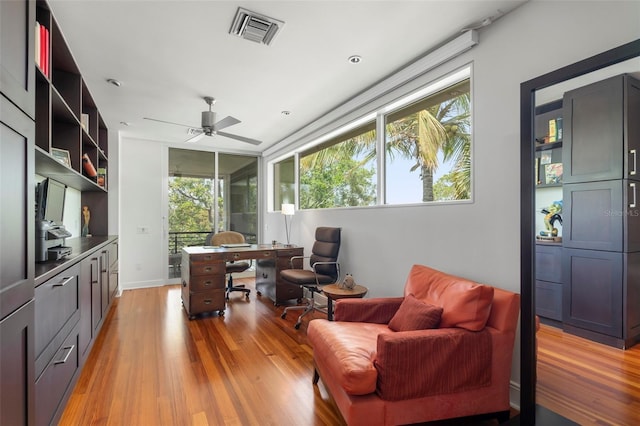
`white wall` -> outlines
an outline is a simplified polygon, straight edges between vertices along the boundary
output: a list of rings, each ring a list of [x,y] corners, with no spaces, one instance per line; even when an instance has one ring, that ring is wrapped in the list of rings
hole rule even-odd
[[[520,84],[537,76],[636,39],[640,34],[640,2],[565,2],[531,1],[481,32],[478,46],[420,79],[423,83],[468,63],[473,62],[473,177],[474,193],[472,202],[446,205],[395,206],[306,211],[297,211],[293,219],[291,241],[306,247],[312,246],[314,229],[318,226],[339,226],[344,229],[340,259],[344,272],[352,273],[356,281],[370,288],[369,296],[399,295],[402,291],[407,273],[412,264],[420,263],[513,291],[520,292],[520,196],[519,192],[520,154]],[[129,288],[164,284],[165,259],[159,254],[163,243],[161,209],[163,173],[162,168],[162,144],[158,142],[122,139],[120,143],[120,215],[119,219],[121,288]],[[268,213],[264,219],[262,241],[285,241],[284,220],[280,213]],[[516,388],[519,382],[519,342],[515,343],[513,383]],[[149,228],[149,234],[137,234],[137,227]],[[267,182],[265,166],[263,182]]]

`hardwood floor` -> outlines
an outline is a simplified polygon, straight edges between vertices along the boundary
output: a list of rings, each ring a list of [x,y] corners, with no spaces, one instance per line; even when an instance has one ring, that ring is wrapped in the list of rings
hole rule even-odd
[[[345,425],[343,420],[321,381],[317,387],[312,385],[312,352],[306,340],[307,318],[299,331],[293,328],[297,315],[289,315],[285,321],[279,317],[284,307],[275,307],[271,301],[254,293],[253,279],[238,280],[253,289],[248,303],[240,293],[233,294],[223,317],[214,315],[189,321],[182,308],[179,285],[127,291],[115,301],[61,418],[60,425],[142,425],[146,426],[189,425]],[[460,419],[430,423],[434,426],[498,425],[495,420]]]
[[[559,329],[542,324],[538,334],[537,403],[581,425],[588,426],[617,425],[640,425],[640,344],[624,351],[596,343],[563,332]]]

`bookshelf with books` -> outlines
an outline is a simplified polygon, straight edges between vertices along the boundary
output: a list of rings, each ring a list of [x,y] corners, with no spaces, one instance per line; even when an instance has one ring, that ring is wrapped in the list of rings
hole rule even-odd
[[[106,182],[102,185],[98,184],[98,169],[108,170],[108,131],[103,119],[60,28],[47,2],[38,0],[36,4],[36,24],[34,29],[35,47],[34,51],[36,88],[35,98],[36,132],[36,174],[54,179],[81,192],[81,205],[88,205],[92,211],[104,211],[101,221],[92,221],[92,235],[108,235]],[[36,37],[39,33],[44,35],[40,38]]]

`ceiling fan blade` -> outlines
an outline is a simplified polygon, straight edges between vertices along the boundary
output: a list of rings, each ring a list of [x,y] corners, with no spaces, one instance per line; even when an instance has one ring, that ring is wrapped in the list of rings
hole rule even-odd
[[[198,133],[193,136],[185,141],[185,143],[189,143],[198,141],[199,140],[204,136],[205,136],[205,132],[201,132],[199,133]]]
[[[192,128],[196,128],[199,126],[188,125],[162,120],[152,118],[144,117],[143,118],[143,119],[151,121],[154,121],[166,124],[171,124],[186,127]]]
[[[244,142],[252,144],[257,145],[261,144],[262,142],[257,140],[245,137],[227,133],[223,132],[216,132],[216,134],[222,136],[238,140]]]
[[[241,122],[241,121],[236,118],[231,116],[227,116],[214,124],[214,130],[218,130],[237,124]]]

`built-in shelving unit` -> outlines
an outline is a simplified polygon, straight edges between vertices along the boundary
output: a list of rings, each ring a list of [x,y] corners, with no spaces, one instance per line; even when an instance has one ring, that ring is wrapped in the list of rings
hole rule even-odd
[[[108,130],[100,113],[47,2],[36,1],[36,21],[48,30],[49,35],[47,43],[40,43],[40,48],[44,50],[44,63],[50,64],[40,67],[36,66],[35,78],[36,82],[36,135],[35,166],[37,174],[54,179],[82,192],[82,205],[88,206],[91,211],[97,213],[92,215],[91,229],[92,235],[108,235],[107,211],[108,207],[106,174],[108,170]]]

